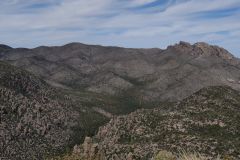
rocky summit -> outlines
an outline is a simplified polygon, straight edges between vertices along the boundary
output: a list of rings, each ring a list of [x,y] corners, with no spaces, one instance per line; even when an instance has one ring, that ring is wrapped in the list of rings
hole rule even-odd
[[[51,47],[43,46],[31,49],[25,48],[13,48],[6,45],[0,45],[0,158],[16,160],[49,159],[58,157],[62,158],[72,152],[78,154],[78,158],[89,159],[152,159],[159,151],[166,150],[176,154],[181,150],[192,152],[198,152],[210,159],[218,156],[239,159],[240,143],[239,109],[240,103],[240,60],[224,49],[218,46],[214,46],[203,42],[192,44],[185,42],[180,42],[165,49],[154,48],[150,49],[139,49],[101,46],[78,43],[72,43],[62,46],[55,46]]]

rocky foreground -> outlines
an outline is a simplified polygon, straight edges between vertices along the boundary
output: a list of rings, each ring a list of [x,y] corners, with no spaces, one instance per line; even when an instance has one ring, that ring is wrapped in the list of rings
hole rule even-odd
[[[93,159],[132,160],[134,159],[147,160],[157,155],[158,151],[165,150],[170,151],[176,154],[183,150],[189,152],[198,152],[209,159],[215,158],[219,156],[224,157],[231,157],[234,159],[240,159],[240,106],[240,93],[228,87],[217,86],[202,89],[191,96],[185,99],[172,108],[162,108],[147,110],[139,110],[128,115],[113,118],[108,124],[100,128],[98,134],[92,138],[87,137],[82,146],[75,146],[73,153],[79,153],[87,158]]]

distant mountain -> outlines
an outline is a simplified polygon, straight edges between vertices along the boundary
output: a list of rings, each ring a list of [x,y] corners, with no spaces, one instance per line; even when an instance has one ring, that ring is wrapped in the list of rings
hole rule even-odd
[[[107,47],[92,45],[87,45],[79,43],[73,43],[57,47],[46,47],[44,46],[32,49],[13,49],[5,53],[1,59],[14,65],[25,69],[45,79],[49,84],[67,89],[71,89],[99,93],[103,93],[109,95],[127,95],[131,94],[140,103],[147,101],[175,101],[180,100],[190,95],[203,87],[215,85],[227,85],[240,90],[240,61],[226,50],[220,47],[211,45],[201,42],[192,45],[186,42],[180,42],[180,43],[169,47],[165,50],[157,49],[134,49],[114,47]]]
[[[173,107],[169,108],[162,108],[160,105],[158,109],[139,110],[128,115],[113,118],[108,124],[100,128],[98,134],[91,139],[89,137],[85,139],[85,143],[81,146],[75,146],[74,153],[84,156],[86,159],[90,157],[100,160],[100,157],[105,157],[102,159],[117,159],[122,160],[131,159],[139,159],[144,160],[150,159],[160,151],[165,150],[173,152],[177,154],[181,151],[197,152],[211,159],[219,155],[222,157],[231,157],[234,159],[239,159],[240,155],[240,98],[240,92],[224,86],[216,86],[202,89],[179,103]]]
[[[7,52],[13,49],[14,48],[10,48],[12,47],[6,45],[0,44],[0,56],[2,56],[2,54],[6,54],[6,52]]]
[[[1,52],[5,50],[10,50],[14,48],[11,47],[6,45],[0,44],[0,50]]]

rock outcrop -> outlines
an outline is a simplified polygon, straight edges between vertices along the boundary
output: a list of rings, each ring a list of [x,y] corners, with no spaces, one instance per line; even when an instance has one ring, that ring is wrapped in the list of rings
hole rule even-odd
[[[78,145],[74,146],[73,150],[73,154],[75,154],[81,156],[82,159],[87,160],[105,160],[106,158],[102,149],[98,144],[99,143],[94,143],[92,139],[93,138],[87,137],[86,137],[83,144],[82,145]]]
[[[173,49],[177,51],[175,52],[179,52],[185,54],[190,54],[190,55],[207,57],[211,56],[215,56],[228,61],[234,59],[234,56],[226,50],[225,49],[218,46],[216,46],[210,45],[204,42],[199,42],[192,45],[190,43],[186,42],[180,41],[180,43],[173,46],[170,46],[169,49]]]

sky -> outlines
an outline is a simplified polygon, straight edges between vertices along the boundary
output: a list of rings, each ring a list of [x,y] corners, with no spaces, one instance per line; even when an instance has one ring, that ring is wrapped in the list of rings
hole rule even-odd
[[[191,43],[202,42],[206,42],[214,45],[218,45],[225,48],[238,57],[240,57],[240,0],[0,0],[0,43],[9,45],[13,47],[25,47],[32,48],[43,45],[61,45],[72,42],[79,42],[89,44],[97,44],[109,46],[118,46],[134,48],[165,48],[180,41],[186,41]]]

